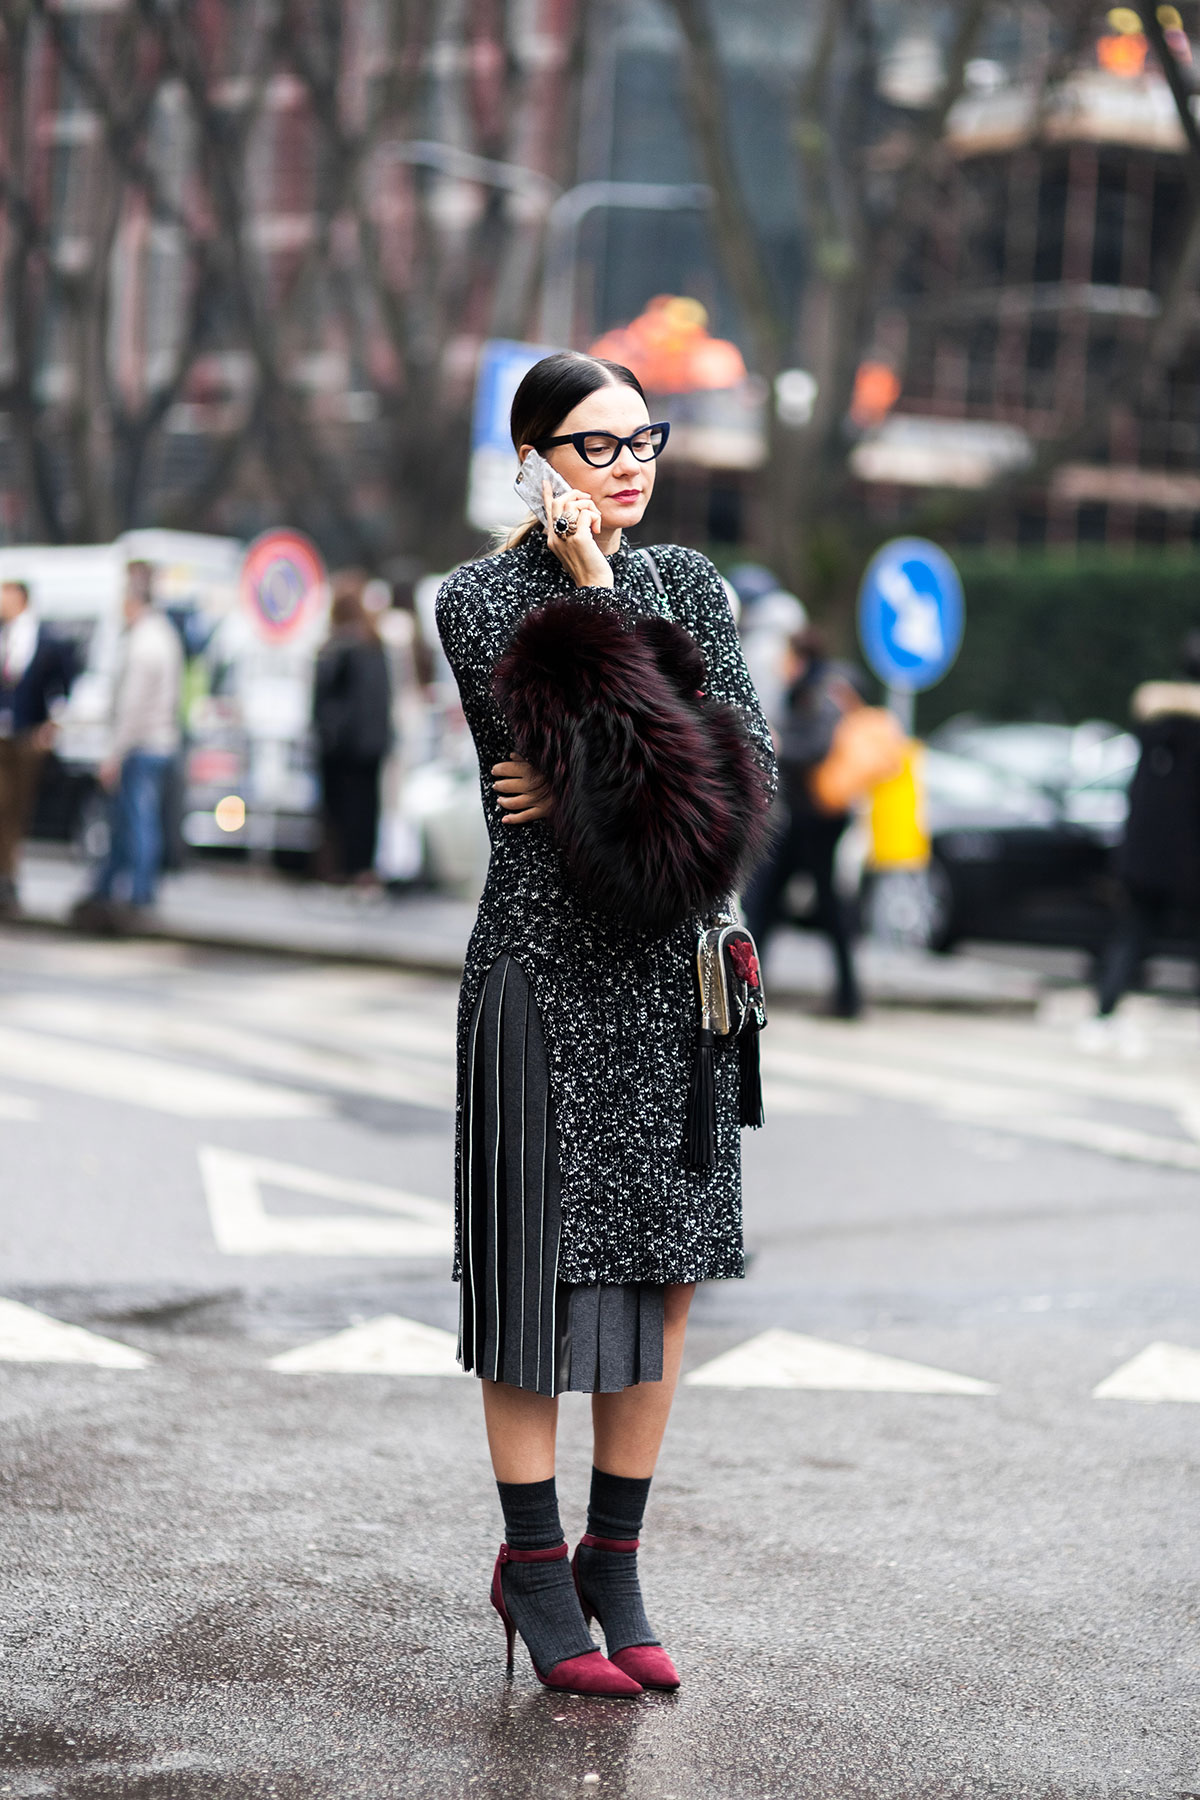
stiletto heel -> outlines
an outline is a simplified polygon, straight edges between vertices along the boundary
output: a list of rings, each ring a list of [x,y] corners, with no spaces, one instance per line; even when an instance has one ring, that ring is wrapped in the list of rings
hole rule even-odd
[[[507,1675],[511,1677],[514,1672],[514,1648],[516,1632],[516,1627],[511,1619],[501,1610],[501,1617],[506,1633],[507,1648],[506,1671]],[[492,1604],[496,1604],[494,1597]]]
[[[610,1654],[610,1663],[643,1687],[663,1691],[673,1691],[681,1686],[680,1677],[671,1659],[661,1645],[634,1645]],[[581,1538],[572,1560],[572,1573],[586,1623],[590,1624],[593,1618],[597,1618],[603,1630],[603,1620],[585,1596],[579,1570],[579,1550],[585,1546],[612,1553],[636,1554],[640,1539],[618,1540],[601,1538],[589,1533]]]
[[[609,1697],[635,1697],[644,1690],[638,1680],[606,1657],[597,1649],[556,1663],[546,1674],[541,1671],[531,1655],[531,1664],[540,1683],[547,1688],[579,1694]],[[514,1641],[518,1629],[505,1604],[502,1582],[502,1568],[510,1562],[560,1561],[568,1556],[568,1546],[564,1544],[551,1548],[525,1551],[513,1549],[502,1543],[494,1568],[490,1598],[505,1627],[507,1640],[507,1672],[511,1677],[514,1667]]]

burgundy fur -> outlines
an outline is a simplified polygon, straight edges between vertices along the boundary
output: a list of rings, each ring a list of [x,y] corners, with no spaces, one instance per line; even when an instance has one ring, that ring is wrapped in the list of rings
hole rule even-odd
[[[556,600],[528,614],[494,673],[494,691],[513,732],[514,749],[546,777],[554,799],[551,819],[570,875],[593,907],[640,931],[661,935],[692,913],[709,910],[736,889],[764,843],[767,802],[765,780],[736,709],[703,696],[704,656],[691,636],[671,620],[639,619],[630,630],[616,613],[588,610],[568,600]]]

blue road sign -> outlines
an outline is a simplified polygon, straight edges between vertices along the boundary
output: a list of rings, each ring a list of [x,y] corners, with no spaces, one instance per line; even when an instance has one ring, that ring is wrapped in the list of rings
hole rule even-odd
[[[958,654],[963,634],[964,610],[961,580],[950,558],[937,544],[918,538],[900,538],[883,545],[867,566],[859,593],[858,624],[861,646],[872,670],[891,690],[917,694],[943,679]]]
[[[497,339],[486,342],[481,348],[475,392],[472,425],[472,449],[498,449],[513,454],[509,430],[509,414],[516,389],[528,369],[551,352],[551,348],[510,340]]]
[[[472,441],[466,515],[471,524],[484,531],[512,526],[527,516],[527,509],[511,489],[519,464],[510,438],[509,417],[515,391],[528,369],[551,351],[548,347],[501,339],[486,341],[480,352],[472,421]]]

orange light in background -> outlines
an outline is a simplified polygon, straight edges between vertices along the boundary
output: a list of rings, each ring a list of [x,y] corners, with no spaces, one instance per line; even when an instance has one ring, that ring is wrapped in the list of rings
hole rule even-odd
[[[1104,36],[1097,41],[1097,56],[1100,66],[1108,72],[1123,78],[1135,78],[1144,72],[1148,48],[1147,40],[1141,33]]]
[[[865,427],[880,424],[893,407],[900,394],[901,384],[896,372],[888,365],[877,361],[864,361],[857,370],[849,415],[855,424]]]
[[[746,367],[741,353],[735,344],[709,336],[707,311],[701,302],[688,297],[661,295],[650,300],[641,315],[625,326],[606,332],[590,346],[590,354],[621,363],[632,370],[646,388],[659,394],[734,387],[746,378]]]
[[[214,820],[220,830],[231,833],[241,830],[246,821],[246,807],[243,799],[236,795],[227,795],[218,802],[214,809]]]

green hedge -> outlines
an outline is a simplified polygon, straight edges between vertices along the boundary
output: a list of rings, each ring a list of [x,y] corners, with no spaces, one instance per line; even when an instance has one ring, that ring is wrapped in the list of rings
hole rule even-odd
[[[918,727],[925,732],[955,713],[972,712],[994,719],[1038,719],[1072,722],[1099,717],[1125,724],[1131,690],[1142,680],[1176,675],[1178,646],[1186,629],[1200,627],[1200,556],[1143,553],[1070,559],[1033,554],[1007,558],[978,554],[957,556],[965,591],[966,625],[961,656],[945,680],[918,700]]]

